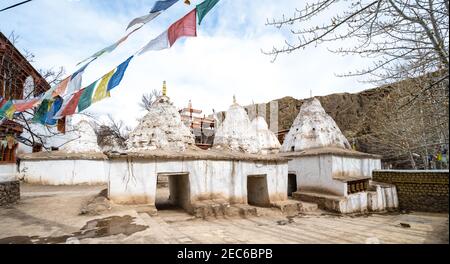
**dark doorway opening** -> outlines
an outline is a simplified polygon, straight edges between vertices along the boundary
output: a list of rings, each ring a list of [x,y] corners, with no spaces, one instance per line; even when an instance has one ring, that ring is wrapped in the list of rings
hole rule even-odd
[[[288,197],[292,197],[293,193],[297,191],[297,179],[295,174],[288,174]]]
[[[270,200],[268,190],[267,180],[267,176],[265,175],[256,175],[252,176],[248,176],[247,181],[247,200],[249,205],[251,205],[263,207],[269,207],[270,205]]]
[[[158,210],[172,210],[183,209],[189,212],[191,208],[190,197],[190,186],[189,175],[180,173],[181,174],[159,174],[157,182],[156,198],[155,205]]]

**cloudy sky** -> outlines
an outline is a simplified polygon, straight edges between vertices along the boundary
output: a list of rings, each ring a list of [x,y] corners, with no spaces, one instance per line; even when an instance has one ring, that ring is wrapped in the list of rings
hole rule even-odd
[[[138,107],[142,94],[161,87],[164,80],[168,81],[168,93],[174,103],[181,108],[191,99],[194,106],[207,112],[226,110],[231,103],[234,93],[241,105],[266,102],[287,96],[291,96],[299,99],[309,97],[311,90],[314,96],[345,92],[357,92],[371,87],[357,79],[337,78],[335,74],[353,70],[367,63],[359,58],[335,55],[328,52],[327,47],[311,48],[279,57],[275,63],[271,62],[272,58],[262,54],[261,50],[270,50],[273,45],[282,45],[285,39],[290,37],[288,28],[280,30],[265,25],[266,19],[292,14],[295,8],[305,5],[303,0],[222,0],[208,15],[198,30],[198,37],[179,40],[171,49],[157,52],[149,52],[135,58],[130,65],[120,86],[112,92],[112,97],[93,105],[88,111],[100,115],[109,113],[131,125],[145,113]],[[33,65],[37,68],[48,68],[64,66],[68,74],[76,71],[76,63],[123,37],[128,22],[134,18],[148,13],[156,0],[34,0],[28,4],[0,13],[0,31],[7,36],[13,31],[20,36],[18,49],[32,51],[36,56]],[[104,56],[91,64],[84,74],[83,86],[87,85],[112,69],[138,50],[193,8],[181,1],[133,35],[122,45],[112,53]],[[19,0],[1,0],[0,8],[19,2]],[[195,5],[202,0],[191,0]]]

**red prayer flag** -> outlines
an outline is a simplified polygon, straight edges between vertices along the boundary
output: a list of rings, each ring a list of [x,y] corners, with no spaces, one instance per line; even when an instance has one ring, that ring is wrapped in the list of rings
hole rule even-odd
[[[62,111],[60,115],[61,117],[72,115],[74,114],[78,105],[80,98],[84,91],[84,89],[83,89],[81,90],[80,90],[76,93],[73,96]]]
[[[4,104],[6,104],[7,100],[4,100],[3,97],[0,101],[0,108],[3,107]]]
[[[168,35],[170,46],[172,46],[176,42],[178,38],[185,36],[190,36],[195,37],[197,36],[196,27],[196,8],[189,13],[181,19],[176,22],[169,27],[168,31]]]
[[[33,99],[27,102],[26,101],[24,102],[15,104],[16,112],[21,112],[25,111],[34,107],[35,105],[39,100],[39,99],[35,98],[37,99]]]

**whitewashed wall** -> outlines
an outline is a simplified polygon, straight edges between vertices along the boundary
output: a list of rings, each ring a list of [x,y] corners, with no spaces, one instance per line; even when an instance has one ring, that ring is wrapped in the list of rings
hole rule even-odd
[[[287,177],[288,169],[287,162],[277,164],[273,163],[242,161],[219,161],[207,160],[185,161],[162,161],[136,160],[128,159],[130,160],[114,160],[110,162],[109,175],[109,194],[111,199],[117,203],[130,204],[155,204],[157,174],[189,174],[191,202],[192,203],[198,200],[220,198],[229,200],[232,203],[247,203],[247,177],[253,175],[266,175],[267,179],[268,191],[271,203],[287,199]]]
[[[103,160],[21,160],[19,170],[19,177],[28,183],[46,185],[89,185],[106,184],[108,181],[108,177],[106,169],[108,168],[107,161]]]
[[[0,164],[0,182],[6,182],[16,180],[17,166],[14,162],[13,164]]]
[[[345,196],[347,192],[347,187],[345,183],[339,181],[333,180],[332,173],[333,159],[331,155],[323,155],[319,156],[315,156],[297,157],[290,161],[289,162],[289,171],[296,174],[298,190],[321,192]]]
[[[381,160],[379,159],[360,158],[356,157],[338,156],[332,155],[332,175],[340,175],[360,177],[368,177],[372,178],[372,171],[381,169]]]
[[[296,173],[298,190],[323,192],[343,196],[347,196],[347,184],[332,178],[336,176],[372,177],[372,171],[381,168],[381,161],[377,159],[372,159],[352,157],[333,155],[320,155],[316,156],[297,157],[290,161],[289,162],[289,171]]]

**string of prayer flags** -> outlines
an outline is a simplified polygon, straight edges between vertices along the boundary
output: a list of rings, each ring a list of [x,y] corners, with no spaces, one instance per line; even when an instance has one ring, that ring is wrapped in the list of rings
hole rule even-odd
[[[86,66],[88,65],[99,57],[105,54],[110,53],[116,49],[119,45],[126,41],[129,37],[130,36],[141,28],[143,27],[141,26],[128,33],[126,36],[123,37],[113,44],[95,53],[88,58],[78,63],[77,65],[79,65],[89,60],[90,59],[92,59]]]
[[[198,24],[200,25],[202,21],[206,15],[219,1],[220,0],[207,0],[203,2],[196,6],[198,17]]]
[[[59,124],[61,119],[78,112],[84,111],[93,104],[111,96],[109,92],[120,84],[129,65],[134,55],[123,62],[113,70],[83,89],[81,89],[82,80],[82,76],[87,67],[100,56],[113,51],[122,43],[126,41],[130,35],[144,26],[141,25],[110,46],[99,51],[87,59],[79,63],[80,64],[92,59],[82,67],[71,75],[52,87],[47,91],[36,98],[16,101],[6,100],[0,97],[0,118],[5,118],[12,119],[16,112],[22,112],[37,106],[33,121],[43,124],[52,125]],[[156,38],[151,41],[136,54],[140,55],[150,50],[160,50],[170,48],[175,44],[177,40],[183,37],[197,37],[197,18],[199,26],[204,18],[220,0],[205,0],[183,17],[174,23],[165,31]],[[147,23],[172,6],[180,0],[162,0],[156,2],[151,10],[149,15],[134,19],[128,26],[128,28],[134,25]],[[190,1],[185,0],[185,4],[190,4]]]
[[[154,5],[149,14],[136,18],[131,21],[127,27],[127,30],[133,26],[137,24],[145,24],[151,21],[161,14],[164,11],[168,9],[173,5],[179,1],[180,0],[166,0],[162,1],[157,1]]]

